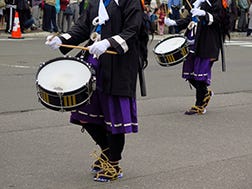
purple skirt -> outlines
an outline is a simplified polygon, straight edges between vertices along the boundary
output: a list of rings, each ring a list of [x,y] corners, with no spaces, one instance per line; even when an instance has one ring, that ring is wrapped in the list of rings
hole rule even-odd
[[[99,90],[100,88],[100,81],[99,62],[95,59],[90,56],[87,61],[92,65],[96,72],[97,89],[93,93],[90,99],[90,103],[81,106],[75,110],[71,112],[70,123],[80,123],[80,121],[98,124],[106,127],[106,129],[113,134],[125,133],[138,132],[137,109],[136,102],[135,98],[128,97],[114,96],[105,94]]]
[[[210,60],[210,58],[203,58],[197,57],[192,53],[190,52],[183,64],[182,74],[182,78],[187,79],[185,80],[191,79],[200,80],[198,81],[203,81],[209,86],[211,83],[211,69],[213,64]]]

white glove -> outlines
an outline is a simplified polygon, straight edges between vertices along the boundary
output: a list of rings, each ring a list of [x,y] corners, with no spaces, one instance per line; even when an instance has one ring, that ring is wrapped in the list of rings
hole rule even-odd
[[[108,40],[106,39],[96,42],[95,41],[92,45],[88,47],[89,49],[90,54],[94,54],[98,59],[101,54],[102,54],[111,46]]]
[[[206,12],[205,11],[198,8],[193,8],[193,10],[192,8],[190,12],[192,13],[192,17],[199,16],[200,17],[201,16],[205,16],[206,14]]]
[[[205,2],[205,0],[196,0],[193,4],[194,9],[195,8],[199,8],[202,2]]]
[[[49,46],[52,50],[55,50],[59,48],[59,45],[63,44],[62,43],[61,39],[57,36],[50,35],[48,36],[47,37],[45,44]]]
[[[177,25],[176,21],[173,20],[167,17],[165,17],[164,22],[167,26],[176,26]]]

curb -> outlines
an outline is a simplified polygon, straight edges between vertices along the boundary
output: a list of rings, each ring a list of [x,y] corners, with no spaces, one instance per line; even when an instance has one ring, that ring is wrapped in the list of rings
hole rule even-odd
[[[27,37],[45,37],[53,33],[42,31],[35,31],[33,32],[28,33],[24,33],[23,32],[22,37],[26,38]],[[231,39],[236,38],[251,38],[251,36],[246,36],[246,32],[232,32],[231,35]],[[154,35],[154,39],[152,40],[161,40],[167,38],[169,36],[175,35],[173,34],[166,34],[164,35]],[[4,31],[0,31],[0,38],[5,37],[11,37],[11,34],[5,33]]]
[[[22,37],[26,38],[27,37],[45,37],[51,34],[50,32],[40,31],[36,32],[35,30],[34,32],[24,33],[22,33]],[[3,30],[1,33],[0,31],[0,35],[1,39],[3,37],[11,37],[11,34],[7,33],[6,34]]]

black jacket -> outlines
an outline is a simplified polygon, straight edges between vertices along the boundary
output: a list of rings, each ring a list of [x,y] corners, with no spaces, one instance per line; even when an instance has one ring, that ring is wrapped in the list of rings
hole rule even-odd
[[[201,6],[201,9],[206,11],[206,15],[204,16],[199,17],[199,21],[197,25],[197,29],[195,41],[195,54],[200,57],[205,58],[213,58],[217,60],[219,55],[220,50],[222,41],[221,40],[221,35],[222,35],[220,26],[221,22],[222,2],[221,0],[209,0],[211,6],[206,2],[208,1],[203,2]],[[187,27],[186,26],[191,22],[191,15],[190,13],[186,19],[181,19],[176,21],[178,25]]]
[[[102,26],[101,35],[101,39],[108,39],[112,47],[107,50],[117,51],[118,55],[104,54],[99,57],[100,65],[101,63],[102,81],[102,90],[106,93],[112,95],[135,97],[137,77],[139,62],[139,44],[138,38],[141,21],[141,5],[139,0],[119,0],[119,7],[114,0],[111,0],[109,4],[106,8],[110,19]],[[89,39],[90,35],[94,28],[92,24],[93,19],[98,15],[99,0],[91,0],[87,8],[79,18],[77,24],[72,27],[68,34],[64,34],[60,37],[64,45],[65,44],[77,45]],[[70,50],[60,46],[61,53],[65,54]]]

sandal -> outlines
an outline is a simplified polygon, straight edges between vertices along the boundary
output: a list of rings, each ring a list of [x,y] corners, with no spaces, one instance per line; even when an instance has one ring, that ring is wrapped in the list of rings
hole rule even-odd
[[[186,115],[190,115],[199,114],[199,115],[204,114],[206,113],[206,109],[202,106],[192,106],[190,109],[185,112]]]
[[[208,92],[205,96],[203,100],[203,105],[202,105],[205,109],[209,103],[209,102],[211,98],[214,94],[213,91],[212,92],[209,88],[208,91]]]
[[[118,162],[115,164],[112,163],[107,161],[107,162],[103,164],[103,169],[99,172],[97,172],[93,179],[95,180],[93,181],[104,182],[109,182],[123,177],[123,173],[121,168],[118,163]]]
[[[107,150],[108,150],[108,148],[104,150],[103,150],[101,154],[100,155],[99,157],[96,153],[97,152],[93,152],[93,154],[92,155],[98,159],[91,165],[91,171],[92,173],[96,173],[102,171],[104,166],[105,166],[106,162],[108,162],[108,158],[103,152]]]

